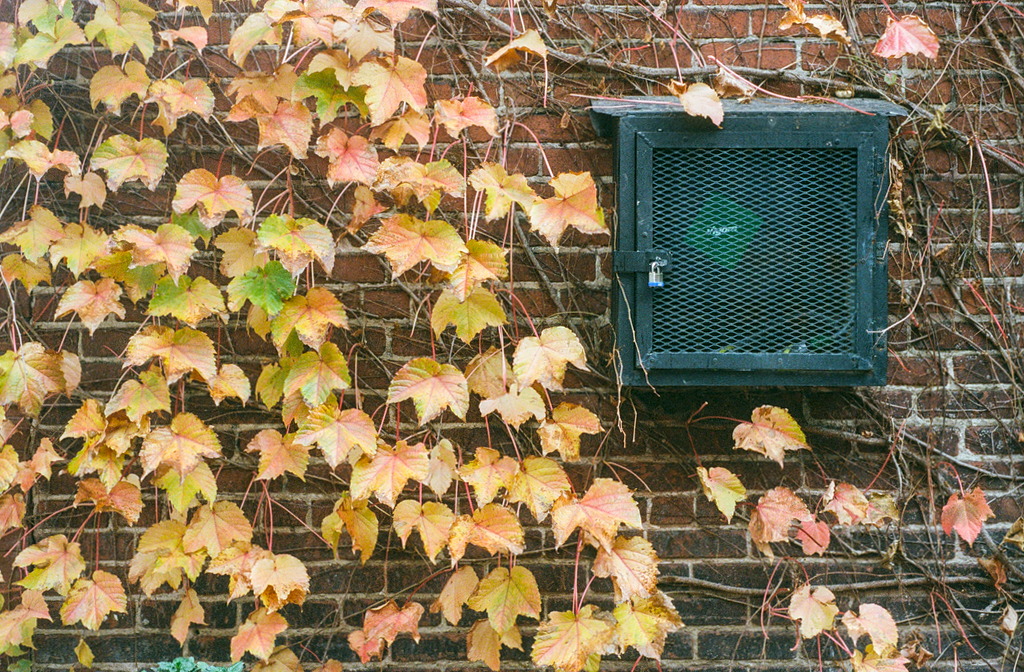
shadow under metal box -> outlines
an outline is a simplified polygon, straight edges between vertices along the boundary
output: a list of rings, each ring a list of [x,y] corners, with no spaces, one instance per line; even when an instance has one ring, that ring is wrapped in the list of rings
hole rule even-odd
[[[889,118],[906,114],[903,109],[880,100],[855,100],[843,105],[758,101],[747,103],[726,102],[723,128],[684,113],[670,98],[648,98],[627,102],[595,102],[591,116],[600,135],[615,138],[618,222],[614,255],[613,308],[623,384],[638,386],[731,385],[883,385],[886,377],[887,269],[886,261]]]

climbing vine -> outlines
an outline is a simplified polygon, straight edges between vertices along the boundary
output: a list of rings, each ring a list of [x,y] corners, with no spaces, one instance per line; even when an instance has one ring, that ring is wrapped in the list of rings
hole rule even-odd
[[[597,414],[565,393],[568,379],[590,369],[584,343],[570,326],[540,323],[516,293],[511,250],[528,229],[552,246],[609,232],[596,181],[589,172],[560,172],[540,181],[508,169],[506,145],[516,127],[476,89],[430,100],[426,55],[403,45],[399,28],[438,11],[433,0],[271,0],[259,7],[224,5],[238,15],[218,52],[213,39],[214,0],[179,0],[169,13],[135,0],[24,0],[0,30],[0,168],[14,188],[5,198],[2,269],[11,349],[0,356],[0,433],[5,441],[28,434],[41,412],[64,396],[75,404],[61,435],[36,437],[23,455],[8,443],[0,454],[0,531],[11,539],[15,589],[0,615],[0,650],[10,669],[27,669],[34,630],[40,619],[95,630],[128,607],[128,591],[179,595],[170,630],[181,644],[207,619],[194,584],[205,575],[227,576],[229,600],[249,600],[254,607],[231,640],[231,658],[253,657],[257,669],[298,669],[282,608],[306,601],[311,581],[304,561],[274,543],[274,518],[292,513],[275,498],[275,484],[317,474],[341,495],[311,533],[336,555],[370,561],[386,529],[423,555],[423,580],[445,577],[432,609],[454,627],[476,612],[466,635],[468,658],[499,670],[502,650],[525,648],[520,627],[537,627],[529,653],[535,664],[567,672],[596,669],[602,656],[624,654],[657,659],[684,619],[658,586],[658,561],[631,490],[620,478],[581,469],[581,437],[605,432]],[[722,467],[700,467],[695,475],[708,498],[730,522],[738,505],[750,507],[749,538],[770,558],[775,544],[796,544],[807,556],[825,552],[834,526],[883,526],[900,517],[892,496],[834,482],[820,501],[809,503],[781,483],[753,502],[737,475]],[[429,321],[430,341],[391,370],[381,404],[360,384],[359,363],[375,356],[349,324],[365,308],[331,289],[331,276],[352,247],[380,255],[394,284],[418,304],[413,319]],[[805,583],[792,590],[786,613],[804,638],[825,637],[845,652],[856,670],[902,670],[925,654],[901,645],[896,623],[884,606],[865,602],[841,615],[829,588]],[[53,287],[53,319],[78,321],[101,346],[105,327],[119,321],[142,324],[122,346],[106,346],[124,371],[107,397],[80,390],[84,370],[75,349],[37,337],[19,310],[18,288]],[[371,606],[347,641],[363,663],[380,657],[399,635],[415,638],[426,609],[411,591]],[[556,49],[510,5],[503,44],[471,67],[507,76],[525,68],[549,70],[551,59],[588,64]],[[788,452],[811,449],[802,429],[785,409],[764,405],[734,427],[735,446],[783,464]],[[663,83],[688,113],[726,124],[720,98],[764,95],[743,70],[720,64],[711,83],[667,78]],[[543,549],[526,531],[540,525],[576,558],[571,604],[564,610],[542,610],[543,585],[518,558]],[[66,508],[87,512],[79,527],[41,538],[25,518],[33,487],[60,471],[77,481]],[[123,578],[83,555],[82,538],[102,515],[145,526]],[[877,59],[938,55],[939,40],[920,17],[892,13],[873,50]],[[213,428],[220,404],[273,412],[279,428],[258,431],[238,455],[227,449]],[[961,487],[942,508],[942,527],[972,544],[992,512],[981,489]],[[47,82],[79,64],[95,125],[83,136]],[[848,46],[852,40],[841,21],[827,13],[806,14],[802,0],[786,0],[780,29],[800,30]],[[234,361],[222,329],[237,323],[277,352],[253,371]],[[459,444],[447,435],[474,414],[510,449]],[[217,480],[223,465],[248,459],[252,476],[243,499],[222,497]],[[200,123],[232,145],[232,157],[187,154]],[[151,199],[155,215],[126,222],[114,194]],[[609,610],[587,597],[593,577],[611,579],[616,604]],[[327,183],[315,208],[303,185],[311,176]],[[75,650],[82,665],[92,665],[86,640]],[[322,672],[339,670],[337,661],[323,661]]]

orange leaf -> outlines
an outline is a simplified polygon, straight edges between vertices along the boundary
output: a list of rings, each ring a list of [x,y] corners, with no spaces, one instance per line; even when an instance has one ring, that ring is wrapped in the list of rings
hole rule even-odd
[[[442,271],[453,271],[458,265],[462,257],[469,250],[461,237],[449,223],[438,220],[424,221],[406,214],[399,214],[382,220],[382,226],[374,233],[363,247],[366,251],[385,254],[396,277],[420,263],[426,261]]]
[[[850,661],[853,672],[907,672],[907,663],[912,662],[908,658],[895,651],[886,651],[881,655],[872,647],[867,647],[866,652],[855,651]]]
[[[16,584],[28,589],[42,592],[53,589],[62,595],[68,595],[74,581],[80,577],[86,568],[79,543],[69,541],[65,535],[59,534],[48,537],[40,542],[26,548],[16,556],[13,565],[20,568],[34,566],[33,570]]]
[[[697,471],[704,494],[709,501],[714,503],[719,510],[726,516],[727,522],[731,522],[735,509],[736,504],[746,498],[746,490],[742,483],[736,475],[727,469],[719,467],[713,467],[709,470],[698,466]]]
[[[290,603],[301,605],[304,601],[309,589],[309,577],[305,566],[299,559],[287,554],[274,554],[268,553],[253,564],[250,575],[253,592],[260,598],[269,613],[273,613]]]
[[[369,186],[375,181],[379,162],[376,149],[363,137],[356,135],[349,136],[339,128],[332,128],[329,132],[318,139],[316,150],[317,155],[329,160],[327,175],[328,184],[333,187],[340,182],[357,182]]]
[[[322,345],[319,351],[307,351],[292,363],[285,378],[283,390],[286,397],[300,392],[304,401],[311,406],[318,406],[325,403],[334,391],[343,391],[351,385],[351,380],[346,359],[335,344],[329,342]]]
[[[962,497],[957,493],[951,494],[941,513],[941,520],[943,529],[946,534],[951,534],[954,529],[971,546],[979,534],[986,520],[995,515],[985,499],[985,495],[980,487],[976,487]]]
[[[80,280],[66,290],[56,310],[55,317],[57,318],[74,311],[92,335],[100,324],[111,314],[123,319],[126,315],[125,309],[120,300],[122,293],[121,287],[108,277],[95,282],[88,280]]]
[[[156,366],[139,374],[139,380],[126,380],[110,399],[104,410],[105,414],[109,416],[123,410],[131,422],[138,423],[145,417],[151,413],[170,411],[170,397],[168,384]]]
[[[593,572],[595,576],[612,579],[616,602],[650,597],[656,590],[658,573],[657,556],[652,545],[641,536],[626,537],[618,536],[609,549],[599,548],[593,564]]]
[[[586,234],[600,234],[608,232],[603,210],[598,203],[596,186],[590,172],[562,173],[549,182],[555,193],[554,197],[535,201],[530,208],[529,215],[531,230],[540,233],[552,246],[557,247],[559,239],[567,228],[572,227]]]
[[[251,190],[240,177],[232,175],[224,175],[218,178],[208,170],[198,168],[188,172],[178,181],[172,207],[174,212],[182,214],[198,206],[200,221],[209,229],[213,229],[221,223],[228,212],[234,212],[243,225],[250,221],[253,213],[253,203]]]
[[[717,126],[721,127],[724,117],[724,110],[717,93],[713,88],[703,83],[689,83],[678,81],[672,81],[669,86],[671,92],[678,98],[686,113],[692,116],[701,116],[710,120]]]
[[[468,252],[464,254],[457,267],[451,273],[448,278],[448,286],[459,301],[464,301],[475,289],[488,280],[498,280],[507,278],[508,274],[505,250],[493,243],[471,239],[466,241]]]
[[[42,142],[32,139],[23,139],[3,154],[0,160],[11,158],[23,161],[31,175],[39,181],[46,173],[55,168],[66,172],[71,175],[81,175],[81,161],[77,154],[69,150],[50,150]]]
[[[34,262],[28,261],[24,256],[16,253],[12,253],[3,257],[0,263],[0,277],[5,282],[12,284],[19,279],[30,293],[37,286],[42,283],[50,284],[52,280],[51,266],[44,261]]]
[[[786,409],[773,406],[760,406],[752,411],[751,422],[738,424],[733,430],[734,448],[756,452],[776,461],[782,467],[786,451],[810,450],[803,432],[799,425]]]
[[[206,571],[210,574],[229,576],[229,599],[236,599],[252,591],[252,569],[256,562],[271,555],[269,551],[248,542],[237,541],[213,558]]]
[[[362,63],[353,78],[354,85],[367,87],[365,101],[370,110],[370,120],[373,125],[380,125],[395,113],[403,102],[418,111],[422,111],[427,103],[427,97],[424,86],[427,74],[423,66],[416,61],[400,56],[395,56]]]
[[[294,435],[282,436],[278,431],[271,429],[266,429],[259,432],[249,443],[246,448],[247,452],[256,452],[260,453],[259,470],[256,476],[257,480],[271,480],[283,475],[287,472],[293,473],[301,480],[305,480],[305,474],[309,459],[308,448],[294,442]]]
[[[583,605],[576,614],[570,611],[559,612],[555,611],[549,612],[547,619],[540,624],[535,638],[531,656],[534,663],[540,666],[552,666],[559,672],[580,672],[592,655],[602,655],[613,651],[613,642],[616,632],[613,621],[607,614],[597,611],[593,604]]]
[[[265,247],[276,251],[281,264],[294,275],[301,272],[316,259],[328,273],[333,269],[336,248],[332,234],[328,228],[311,219],[286,217],[273,214],[261,223],[258,233],[259,242]]]
[[[802,522],[796,533],[796,540],[800,542],[804,553],[808,555],[823,555],[830,544],[831,538],[830,527],[825,523],[820,521],[813,520]]]
[[[308,108],[301,102],[280,101],[272,114],[262,114],[257,116],[259,128],[259,150],[279,144],[284,145],[291,153],[294,158],[303,159],[307,157],[308,149],[312,135],[312,117]]]
[[[345,308],[331,291],[318,287],[310,287],[305,296],[298,295],[287,300],[281,310],[271,323],[271,334],[275,345],[281,350],[293,330],[303,344],[318,350],[327,339],[331,327],[349,328]]]
[[[826,496],[824,510],[830,511],[836,515],[839,524],[846,525],[857,524],[868,515],[869,501],[860,489],[848,483],[841,483],[837,485],[831,484]]]
[[[18,246],[28,261],[34,263],[39,261],[50,252],[52,245],[62,239],[65,234],[65,228],[59,219],[48,209],[38,205],[33,205],[29,211],[29,219],[20,222],[0,233],[0,243],[6,243]]]
[[[485,416],[495,411],[499,413],[503,421],[517,429],[531,417],[541,421],[545,418],[546,408],[543,399],[533,386],[520,389],[517,384],[512,383],[507,393],[494,399],[485,399],[480,401],[480,413]]]
[[[0,642],[6,647],[26,645],[31,646],[31,638],[38,619],[51,620],[49,609],[41,591],[27,590],[22,593],[20,604],[0,614]]]
[[[192,256],[196,251],[191,234],[180,226],[173,224],[163,224],[153,232],[133,225],[122,227],[115,233],[115,238],[131,244],[132,262],[133,266],[145,266],[153,264],[165,264],[169,275],[175,280],[188,270]]]
[[[475,591],[479,582],[477,574],[471,566],[463,566],[453,572],[442,589],[437,600],[430,607],[431,614],[440,612],[445,620],[452,625],[458,625],[463,613],[463,606]]]
[[[143,507],[141,492],[139,486],[127,480],[121,480],[109,489],[98,479],[92,478],[78,481],[78,489],[75,499],[75,505],[85,502],[94,504],[96,512],[115,512],[120,514],[131,524],[135,524],[138,520]]]
[[[459,470],[459,474],[462,480],[472,486],[478,506],[483,506],[493,501],[500,489],[509,487],[519,468],[518,463],[512,458],[505,456],[493,449],[485,447],[476,448],[476,453],[473,461],[462,466]]]
[[[938,57],[939,41],[933,30],[921,19],[915,15],[905,15],[895,21],[891,15],[886,29],[873,50],[874,55],[885,58],[898,58],[909,55],[918,54],[933,59]]]
[[[118,577],[102,570],[98,570],[93,573],[91,578],[81,578],[76,581],[60,610],[63,625],[73,625],[80,622],[88,629],[97,630],[110,613],[127,613],[127,600],[123,585]]]
[[[247,542],[251,539],[253,531],[251,524],[239,507],[233,502],[220,501],[212,504],[204,505],[195,512],[182,538],[183,548],[186,553],[193,553],[201,549],[205,550],[211,557],[215,557],[223,550],[236,541]]]
[[[607,549],[611,549],[620,524],[635,529],[640,529],[642,523],[638,506],[629,488],[619,481],[607,478],[596,478],[583,497],[578,500],[568,495],[556,502],[551,510],[552,528],[555,534],[556,546],[561,546],[573,531],[578,528],[591,535],[598,546]]]
[[[11,494],[9,493],[0,497],[0,535],[6,534],[10,530],[20,528],[23,524],[23,520],[27,509],[23,494],[17,493]]]
[[[500,646],[522,650],[522,643],[520,631],[514,626],[503,633],[498,633],[487,619],[477,620],[470,630],[467,636],[467,660],[484,662],[490,669],[496,672],[500,671]]]
[[[473,338],[489,326],[501,326],[508,321],[503,309],[492,292],[482,287],[476,287],[462,300],[450,289],[443,290],[434,305],[431,315],[431,325],[435,334],[439,337],[449,325],[455,326],[456,336],[465,343],[470,343]],[[541,416],[543,416],[543,403],[541,405]]]
[[[467,605],[474,610],[487,612],[489,621],[496,632],[504,633],[516,626],[516,618],[521,615],[536,619],[540,617],[541,602],[539,589],[534,574],[519,564],[509,569],[505,567],[497,567],[480,581],[475,592],[469,599]]]
[[[372,458],[364,457],[353,466],[350,484],[353,498],[364,499],[374,492],[380,501],[389,507],[394,508],[398,496],[410,480],[422,482],[426,479],[429,472],[429,454],[422,443],[410,445],[403,440],[399,440],[393,449],[385,445],[380,445]]]
[[[406,20],[413,9],[431,13],[436,12],[437,8],[437,0],[360,0],[355,4],[355,9],[360,12],[364,12],[370,9],[375,9],[389,19],[393,25],[401,24]]]
[[[257,45],[262,42],[276,45],[281,43],[282,27],[277,25],[265,12],[255,12],[248,15],[242,23],[232,32],[226,53],[235,63],[241,67],[250,51]]]
[[[348,460],[353,462],[363,455],[371,457],[377,452],[377,432],[372,420],[365,412],[357,409],[340,410],[336,403],[329,402],[312,409],[300,423],[294,442],[304,446],[318,445],[331,468],[336,468],[341,462]]]
[[[601,432],[601,424],[597,416],[590,410],[576,404],[564,402],[552,410],[551,419],[543,421],[537,431],[540,437],[542,450],[545,455],[557,451],[563,460],[568,462],[580,460],[580,437],[584,434],[596,434]]]
[[[361,564],[365,564],[372,554],[375,547],[379,531],[378,519],[365,499],[353,500],[346,492],[335,504],[333,511],[321,521],[321,531],[324,538],[335,552],[343,530],[347,531],[351,537],[353,550],[360,553]]]
[[[101,68],[90,78],[90,101],[94,110],[101,103],[105,105],[108,111],[115,115],[120,115],[120,109],[124,101],[133,95],[142,100],[150,84],[150,79],[147,75],[145,65],[137,61],[130,61],[124,65],[124,69],[115,65],[108,65]]]
[[[139,455],[144,469],[144,474],[152,473],[161,465],[169,466],[183,476],[192,472],[203,458],[213,458],[221,455],[221,446],[214,431],[192,413],[179,413],[172,420],[169,426],[153,429],[146,438]]]
[[[485,216],[489,221],[507,217],[513,203],[518,205],[527,212],[536,200],[536,194],[528,184],[524,175],[517,173],[509,175],[503,166],[495,163],[482,163],[469,175],[469,182],[476,190],[486,192],[485,209]]]
[[[223,252],[220,264],[220,270],[223,275],[232,278],[240,276],[253,269],[264,267],[270,260],[269,254],[257,247],[256,242],[257,237],[255,232],[250,229],[239,227],[234,227],[218,236],[214,245]]]
[[[75,193],[81,197],[80,208],[88,208],[93,206],[102,207],[106,199],[107,190],[103,180],[98,173],[91,171],[80,177],[69,173],[65,178],[64,182],[65,188],[65,196]]]
[[[486,58],[484,65],[493,68],[497,73],[514,66],[521,61],[523,54],[529,53],[546,61],[547,53],[547,47],[537,30],[532,29],[513,39],[506,45],[496,51]]]
[[[484,352],[474,357],[466,366],[465,375],[469,389],[487,400],[502,396],[505,392],[509,382],[515,380],[512,376],[512,369],[501,351],[492,346]]]
[[[39,343],[23,343],[16,353],[9,351],[0,356],[0,371],[5,371],[5,375],[0,376],[0,404],[17,404],[27,415],[34,416],[38,415],[46,398],[66,390],[67,384],[62,367],[62,360],[59,354],[46,349]]]
[[[151,84],[144,102],[157,104],[158,114],[153,123],[163,129],[165,136],[169,135],[176,130],[178,120],[186,115],[194,113],[206,120],[212,115],[214,107],[214,96],[207,83],[203,79],[193,78],[183,82],[175,79],[165,79],[156,81]]]
[[[251,383],[242,369],[234,364],[225,364],[219,370],[215,378],[209,382],[210,395],[214,402],[218,406],[224,399],[230,397],[239,399],[243,405],[248,402],[251,394]]]
[[[810,584],[805,584],[793,592],[788,610],[788,614],[791,618],[800,622],[800,633],[802,637],[807,638],[814,637],[824,631],[830,631],[835,629],[834,620],[839,611],[835,604],[834,594],[828,589],[824,587],[817,587],[812,592]]]
[[[172,635],[180,644],[184,644],[188,636],[188,631],[191,624],[205,625],[205,613],[194,589],[188,588],[185,593],[171,620],[170,630]]]
[[[631,645],[642,656],[660,660],[668,634],[679,629],[683,624],[672,602],[664,593],[656,592],[652,597],[623,602],[615,608],[613,614],[615,618],[618,637],[618,649],[623,650]]]
[[[475,96],[468,96],[460,100],[456,99],[438,101],[435,105],[434,115],[436,123],[443,125],[450,136],[456,137],[461,131],[475,126],[484,129],[490,136],[498,136],[498,124],[496,112],[491,104]]]
[[[413,530],[418,530],[429,560],[435,564],[437,555],[447,544],[451,527],[455,520],[455,516],[446,504],[435,502],[425,502],[421,504],[417,500],[408,499],[400,502],[395,506],[393,513],[393,526],[402,541],[404,549],[408,538]]]
[[[518,555],[524,551],[524,531],[516,515],[506,507],[492,503],[475,510],[472,515],[461,515],[452,528],[449,541],[449,551],[453,566],[464,556],[467,545],[472,544],[480,547],[492,554],[503,553]]]
[[[513,503],[520,502],[525,503],[537,521],[541,522],[546,518],[551,507],[561,496],[571,490],[571,485],[563,468],[554,461],[548,458],[533,456],[528,456],[519,464],[509,487],[509,501]]]
[[[65,225],[62,238],[54,242],[49,249],[51,264],[56,268],[57,264],[63,259],[69,271],[76,276],[80,275],[87,270],[94,267],[94,262],[108,253],[110,246],[110,238],[107,234],[97,230],[86,224],[72,224]]]
[[[208,33],[206,28],[201,26],[191,26],[178,29],[172,29],[159,31],[158,35],[162,43],[168,48],[172,47],[174,41],[179,40],[190,43],[200,52],[207,46],[208,40]],[[192,0],[198,2],[202,0]]]
[[[354,195],[355,202],[351,210],[351,216],[346,230],[350,233],[354,233],[359,231],[366,222],[386,210],[386,208],[378,203],[374,197],[372,191],[364,185],[360,185],[355,188]]]
[[[166,147],[161,141],[154,138],[135,139],[130,136],[121,134],[113,136],[104,141],[93,153],[91,160],[91,169],[107,171],[107,186],[110,191],[117,191],[124,182],[139,180],[151,191],[155,190],[166,168],[168,155]]]
[[[158,469],[155,475],[155,484],[166,493],[168,502],[176,513],[185,513],[194,506],[198,505],[196,496],[201,496],[207,503],[216,500],[217,488],[215,477],[209,466],[204,462],[200,462],[194,470],[183,477],[172,468],[164,467]]]
[[[371,609],[365,613],[363,629],[350,633],[348,640],[353,651],[357,653],[364,664],[373,658],[382,656],[384,643],[392,644],[400,633],[409,633],[417,643],[420,638],[418,630],[418,624],[424,612],[424,608],[420,603],[410,602],[400,609],[393,599],[382,606]]]
[[[429,470],[425,484],[439,497],[445,495],[450,487],[455,473],[456,460],[451,441],[442,438],[430,451]]]
[[[44,437],[29,461],[20,463],[19,470],[16,480],[23,492],[27,492],[40,476],[46,479],[50,478],[52,474],[52,466],[55,462],[62,461],[64,458],[54,450],[52,441],[48,438]],[[3,421],[0,419],[0,436],[4,435]]]
[[[889,650],[894,650],[898,645],[899,634],[897,624],[888,610],[876,604],[870,603],[861,603],[858,609],[859,615],[852,611],[848,611],[843,615],[842,622],[848,630],[850,636],[855,642],[865,635],[869,636],[875,650],[883,653]]]
[[[421,148],[430,141],[431,131],[430,119],[424,114],[418,111],[410,109],[403,114],[392,118],[371,130],[370,140],[381,140],[385,147],[397,152],[406,141],[406,137],[411,137],[417,144]]]
[[[183,522],[176,520],[165,520],[150,526],[140,537],[137,550],[131,561],[129,568],[129,581],[139,582],[144,593],[148,596],[165,584],[176,590],[180,587],[183,577],[187,576],[191,579],[197,578],[207,558],[206,550],[200,549],[194,553],[186,553],[183,546],[182,539],[187,529]]]
[[[547,327],[538,337],[529,337],[521,339],[516,348],[513,360],[513,368],[520,387],[526,387],[538,382],[547,389],[557,391],[561,390],[566,368],[569,363],[582,370],[587,370],[585,352],[576,335],[566,327]]]
[[[231,640],[231,659],[237,661],[247,652],[262,660],[267,660],[274,650],[274,646],[277,636],[287,629],[288,623],[280,614],[268,612],[265,608],[260,608],[252,613],[240,627],[238,632]]]
[[[814,521],[805,503],[790,490],[784,487],[775,487],[760,498],[750,517],[749,532],[759,550],[770,558],[774,557],[769,543],[787,540],[791,525],[794,520],[802,523]]]
[[[831,14],[816,14],[808,17],[804,10],[804,0],[781,0],[788,8],[788,12],[782,18],[779,25],[779,30],[785,30],[795,25],[804,27],[820,37],[833,40],[849,46],[851,41],[842,23]]]
[[[393,376],[388,392],[387,403],[392,404],[408,399],[412,399],[416,408],[420,426],[441,414],[445,408],[449,408],[459,419],[464,419],[468,410],[469,398],[468,385],[462,373],[452,365],[439,363],[429,358],[416,358],[407,363]]]

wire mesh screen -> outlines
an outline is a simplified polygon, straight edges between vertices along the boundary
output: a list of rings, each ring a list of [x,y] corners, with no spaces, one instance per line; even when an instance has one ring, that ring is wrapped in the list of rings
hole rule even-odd
[[[652,352],[676,354],[699,353],[807,353],[840,354],[853,352],[856,313],[857,215],[857,150],[853,148],[822,149],[816,148],[655,148],[653,152],[653,248],[672,252],[672,267],[666,271],[664,288],[652,292]]]

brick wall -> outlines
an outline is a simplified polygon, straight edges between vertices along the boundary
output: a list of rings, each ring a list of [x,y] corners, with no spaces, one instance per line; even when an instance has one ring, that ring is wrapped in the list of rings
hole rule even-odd
[[[843,652],[798,640],[791,622],[779,616],[787,589],[808,577],[835,590],[842,609],[866,600],[884,605],[937,656],[929,665],[943,669],[1013,669],[1018,665],[998,629],[997,592],[975,558],[995,554],[988,540],[971,548],[939,531],[937,515],[953,484],[952,471],[986,489],[998,518],[989,528],[995,542],[1021,513],[1022,452],[1021,359],[1024,306],[1024,252],[1019,101],[1024,92],[981,27],[987,22],[1017,65],[1023,53],[1019,17],[1000,3],[900,2],[895,10],[919,13],[944,37],[941,63],[914,58],[890,65],[887,83],[868,51],[884,26],[885,8],[872,2],[834,2],[822,7],[847,19],[858,45],[852,53],[777,25],[785,9],[764,0],[563,3],[549,17],[537,6],[521,12],[525,26],[539,25],[565,55],[595,54],[601,63],[573,65],[552,56],[545,103],[541,68],[517,71],[499,80],[478,67],[478,57],[504,44],[502,34],[485,18],[508,20],[504,2],[478,12],[442,1],[440,18],[415,20],[403,28],[406,54],[422,49],[434,98],[477,89],[517,122],[506,145],[471,149],[499,156],[538,185],[557,172],[591,170],[613,215],[612,148],[590,129],[584,95],[659,94],[674,68],[706,70],[695,55],[715,56],[784,95],[831,92],[830,82],[878,85],[899,104],[922,105],[899,134],[910,239],[894,236],[891,255],[890,385],[876,389],[735,389],[617,390],[612,367],[610,238],[569,236],[557,252],[528,235],[529,250],[500,226],[490,233],[513,246],[514,293],[540,325],[571,325],[584,338],[594,373],[571,376],[569,399],[600,409],[606,433],[584,438],[585,460],[571,469],[576,479],[614,473],[639,492],[646,535],[662,558],[663,589],[672,596],[687,627],[670,638],[661,667],[666,670],[805,670],[838,667]],[[344,543],[336,560],[298,520],[316,530],[339,493],[321,462],[304,482],[291,478],[274,484],[274,496],[296,516],[274,515],[273,550],[300,556],[311,570],[311,595],[303,607],[286,607],[290,642],[307,664],[330,656],[363,670],[345,640],[365,609],[386,594],[411,589],[431,571],[424,560],[385,532],[375,560],[362,567]],[[700,494],[695,475],[697,455],[704,466],[724,466],[738,474],[754,496],[783,483],[813,501],[833,479],[896,492],[904,515],[900,525],[844,530],[824,557],[765,560],[748,540],[743,512],[730,526]],[[375,256],[361,253],[355,243],[340,250],[334,273],[322,281],[348,306],[352,329],[335,337],[343,351],[359,343],[352,366],[366,410],[380,406],[389,377],[410,355],[422,354],[432,341],[422,313]],[[16,295],[4,310],[30,317],[33,338],[78,352],[84,364],[83,394],[106,398],[122,375],[117,355],[146,316],[131,308],[125,321],[106,321],[91,338],[77,323],[53,319],[61,283]],[[201,164],[259,182],[285,165],[282,153],[260,153],[258,170],[230,150],[215,126],[197,124],[172,135],[172,166],[156,193],[122,190],[104,211],[103,224],[163,222],[176,177]],[[128,611],[86,637],[102,670],[132,669],[177,655],[182,650],[167,632],[178,595],[164,592],[149,600],[133,593]],[[197,390],[189,396],[189,409],[213,418],[226,456],[218,471],[219,496],[243,502],[253,460],[243,449],[257,430],[279,426],[274,414],[254,403],[214,406]],[[785,468],[733,450],[728,420],[687,420],[706,403],[703,416],[744,419],[761,403],[788,407],[805,426],[814,451],[788,458]],[[465,661],[464,630],[443,626],[436,614],[426,615],[419,646],[400,638],[378,670],[477,669]],[[251,599],[225,603],[226,581],[203,577],[197,584],[209,620],[185,644],[187,654],[211,661],[228,660],[228,640],[253,607]],[[82,534],[83,551],[123,577],[139,535],[154,514],[148,505],[137,527],[104,514]],[[91,123],[84,81],[103,61],[69,53],[51,99],[61,98],[60,122],[86,140]],[[548,590],[545,607],[564,609],[572,593],[573,555],[555,549],[548,529],[527,530],[541,552],[523,558]],[[34,539],[83,525],[85,513],[64,508],[75,481],[60,475],[29,500]],[[205,326],[252,378],[277,352],[235,321]],[[39,670],[68,669],[81,631],[41,623],[34,660]],[[59,436],[78,403],[62,399],[48,406],[37,425],[18,434],[23,452],[41,436]],[[485,423],[474,409],[467,424],[439,426],[440,433],[467,448],[487,444]],[[316,175],[306,176],[298,210],[317,217],[335,196]],[[211,20],[211,38],[240,23],[240,9],[227,6]],[[233,140],[254,150],[255,125],[233,125]],[[444,583],[440,576],[419,587],[415,598],[429,604]],[[208,252],[192,266],[223,283]],[[590,593],[610,604],[610,583],[598,579]],[[507,669],[530,668],[527,656],[514,652]],[[603,662],[602,669],[632,669],[633,660]],[[511,449],[502,432],[491,433],[494,447]],[[1019,550],[1003,547],[1010,564],[1023,562]],[[468,360],[449,335],[441,344]],[[1009,589],[1020,588],[1020,572],[1011,572]],[[73,222],[78,213],[70,204],[62,216]],[[785,69],[781,78],[757,70]],[[949,577],[948,591],[934,579]]]

